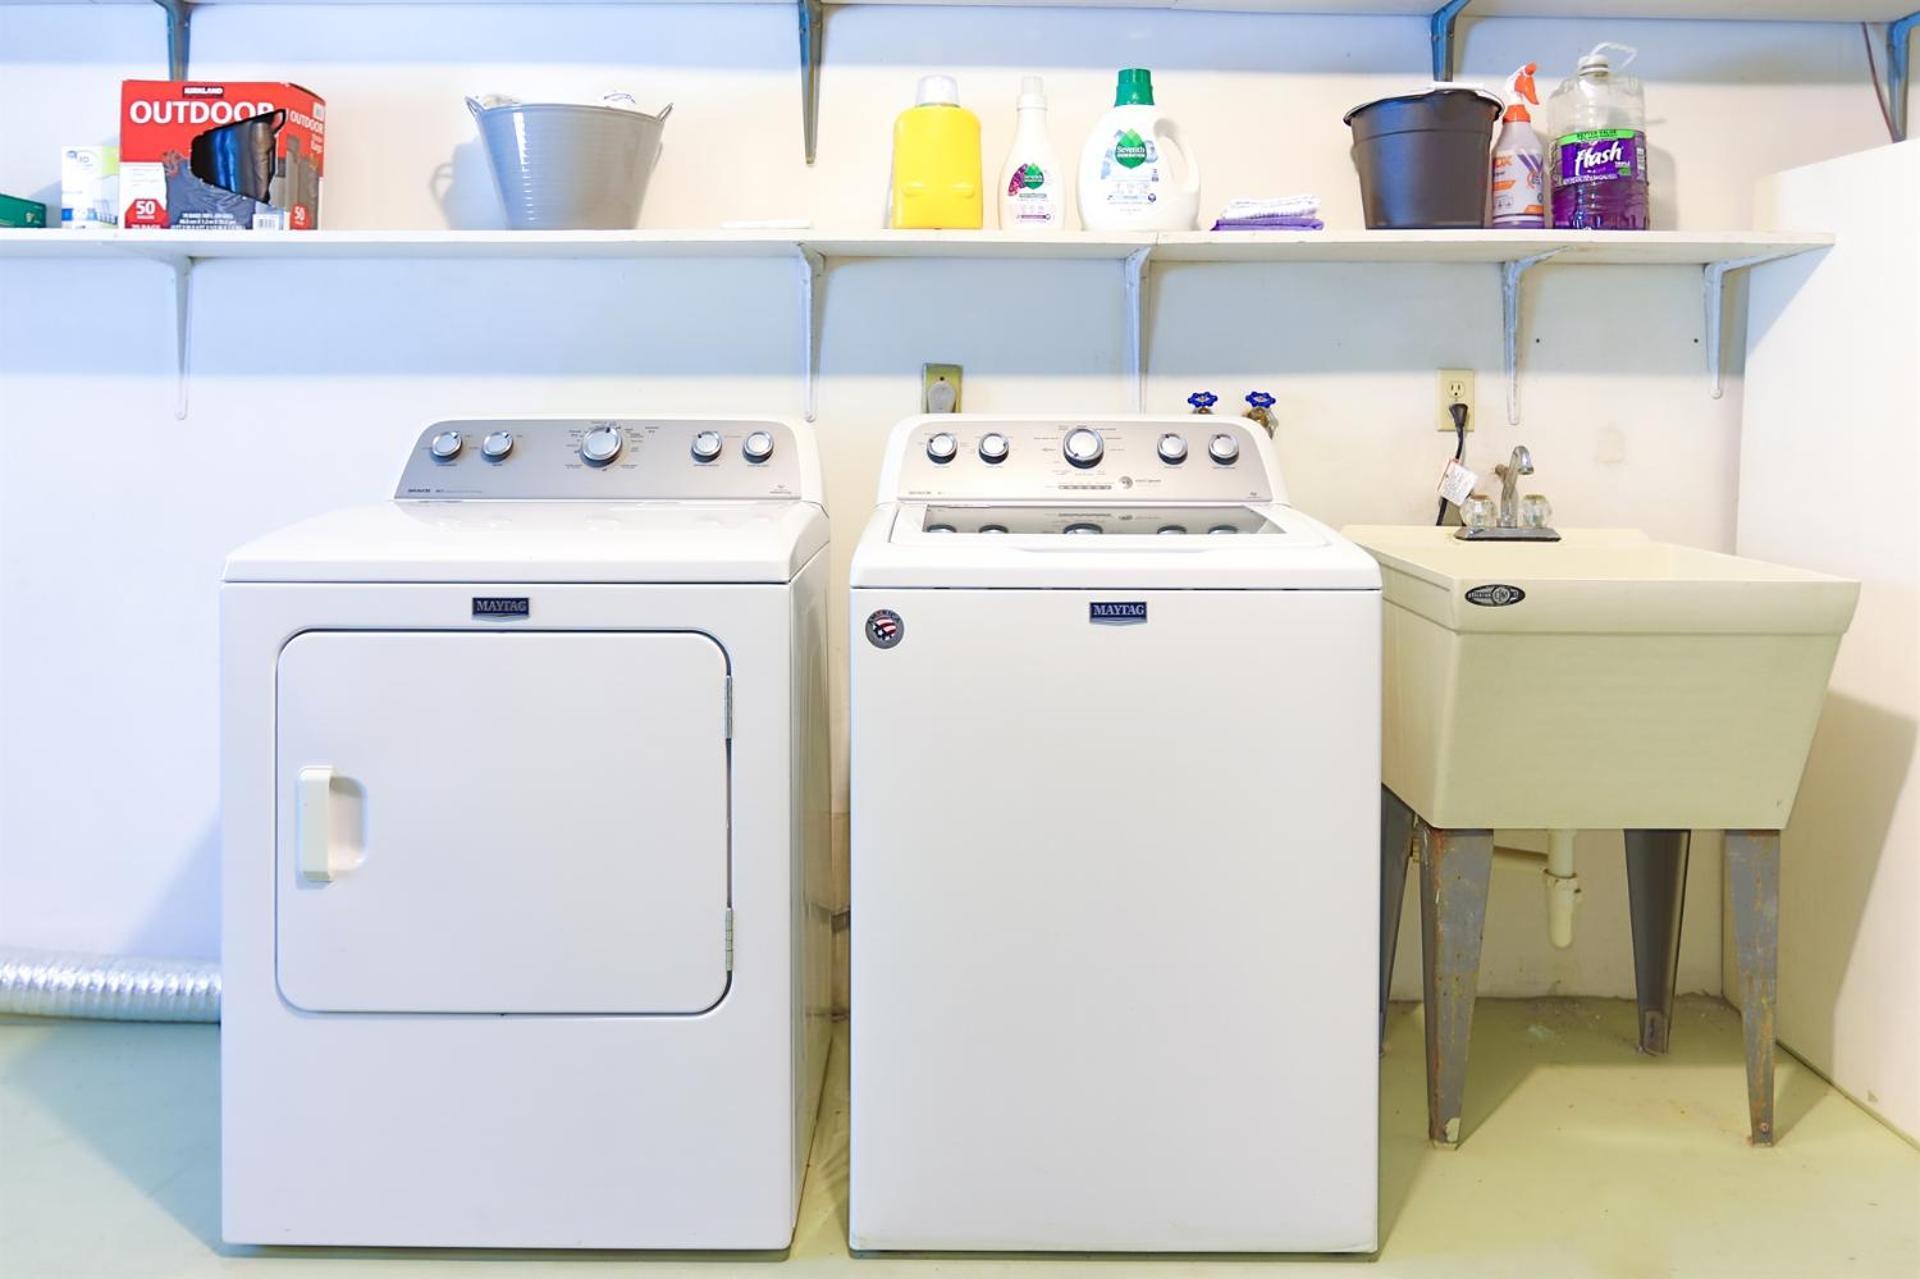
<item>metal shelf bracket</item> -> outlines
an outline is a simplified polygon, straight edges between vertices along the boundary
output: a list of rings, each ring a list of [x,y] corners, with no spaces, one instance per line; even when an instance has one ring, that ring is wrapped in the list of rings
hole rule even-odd
[[[808,423],[816,421],[825,294],[824,289],[825,260],[822,253],[805,245],[796,245],[800,267],[800,283],[802,322],[805,334],[803,412]]]
[[[1920,10],[1889,24],[1886,34],[1886,106],[1894,142],[1906,141],[1908,116],[1907,105],[1909,74],[1909,38],[1916,25],[1920,25]]]
[[[168,269],[172,275],[174,299],[174,331],[176,374],[175,419],[184,420],[188,414],[191,336],[191,286],[196,259],[190,255],[156,246],[141,245],[130,249],[130,257],[155,262]]]
[[[1445,0],[1441,7],[1432,13],[1429,20],[1432,70],[1433,79],[1437,81],[1452,81],[1455,68],[1455,32],[1456,18],[1471,0]]]
[[[802,82],[803,135],[805,163],[811,165],[815,162],[817,149],[820,64],[821,60],[824,12],[822,0],[796,0],[799,32],[799,57]]]
[[[175,307],[176,403],[175,418],[183,421],[188,415],[188,402],[190,375],[190,349],[191,327],[190,316],[191,288],[194,258],[182,256],[171,259],[167,262],[173,272]]]
[[[166,14],[168,71],[169,78],[176,81],[187,79],[189,60],[189,44],[191,13],[191,0],[154,0]]]
[[[1722,335],[1725,277],[1728,272],[1752,267],[1778,258],[1780,254],[1763,254],[1708,263],[1704,268],[1703,277],[1705,316],[1705,347],[1711,399],[1721,399],[1724,391],[1722,350]]]
[[[1144,346],[1146,295],[1148,284],[1147,269],[1152,251],[1151,247],[1142,247],[1128,254],[1124,261],[1124,279],[1128,328],[1127,341],[1127,374],[1131,397],[1131,410],[1136,413],[1144,411],[1145,393],[1145,371]]]
[[[1526,272],[1562,252],[1559,247],[1538,254],[1502,263],[1502,291],[1504,347],[1504,367],[1507,383],[1507,417],[1510,425],[1518,425],[1520,420],[1519,404],[1518,349],[1520,286]]]

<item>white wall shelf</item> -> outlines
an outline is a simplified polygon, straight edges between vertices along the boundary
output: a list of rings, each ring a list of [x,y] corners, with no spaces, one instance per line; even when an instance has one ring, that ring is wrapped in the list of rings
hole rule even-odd
[[[281,232],[137,230],[73,232],[45,229],[0,229],[0,260],[53,257],[84,260],[134,256],[162,259],[344,260],[745,258],[791,256],[806,249],[830,258],[1123,260],[1144,247],[1160,262],[1237,262],[1384,264],[1507,263],[1552,250],[1561,265],[1705,265],[1759,255],[1778,257],[1831,246],[1831,235],[1754,232],[1384,231],[1202,232],[1113,234],[980,231],[879,231],[861,232],[677,230],[524,232],[410,230]]]
[[[1914,0],[1471,0],[1467,13],[1491,17],[1519,16],[1711,20],[1890,22],[1911,12]],[[829,8],[866,4],[949,5],[956,7],[1074,7],[1172,9],[1195,11],[1365,16],[1429,16],[1442,0],[823,0]],[[324,4],[505,3],[532,5],[555,3],[787,3],[783,0],[191,0],[192,4]],[[0,0],[8,4],[147,4],[158,0]]]
[[[797,19],[805,162],[811,165],[816,157],[820,74],[826,8],[858,4],[942,4],[960,7],[1057,7],[1175,9],[1193,11],[1350,16],[1424,16],[1428,19],[1431,69],[1436,81],[1454,78],[1456,20],[1464,14],[1489,17],[1516,16],[1611,19],[1744,20],[1883,23],[1886,76],[1883,98],[1895,142],[1905,139],[1909,36],[1920,22],[1919,0],[692,0],[697,3],[793,3]],[[154,3],[166,13],[169,77],[180,80],[188,77],[191,14],[204,3],[237,4],[316,3],[345,5],[474,2],[470,0],[0,0],[0,5],[26,3]],[[686,0],[584,0],[588,3],[678,3]],[[560,3],[572,0],[497,0],[503,3]]]
[[[1501,269],[1509,421],[1518,422],[1518,341],[1522,277],[1536,265],[1693,266],[1702,270],[1710,394],[1721,395],[1721,307],[1726,272],[1833,245],[1832,235],[1764,233],[1493,231],[1200,232],[1118,235],[984,231],[913,231],[837,234],[802,231],[408,231],[214,232],[122,230],[99,233],[0,229],[0,260],[124,261],[131,258],[159,262],[174,272],[179,415],[184,417],[188,379],[190,291],[195,264],[210,261],[504,261],[537,260],[787,259],[798,264],[805,341],[805,412],[814,418],[826,263],[877,259],[1105,261],[1121,265],[1128,324],[1128,373],[1137,407],[1143,395],[1146,302],[1150,263],[1196,264],[1493,265]]]

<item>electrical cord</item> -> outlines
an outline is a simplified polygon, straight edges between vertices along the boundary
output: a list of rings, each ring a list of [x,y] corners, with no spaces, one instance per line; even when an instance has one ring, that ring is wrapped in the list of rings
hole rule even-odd
[[[1456,448],[1452,459],[1457,463],[1464,460],[1466,426],[1469,410],[1467,404],[1456,402],[1448,405],[1448,411],[1453,420],[1456,434]],[[1443,526],[1449,502],[1444,496],[1440,498],[1435,521],[1436,526]]]

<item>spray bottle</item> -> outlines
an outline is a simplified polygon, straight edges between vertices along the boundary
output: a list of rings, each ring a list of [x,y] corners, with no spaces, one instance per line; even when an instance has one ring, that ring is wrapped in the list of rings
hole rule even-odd
[[[1538,65],[1531,62],[1514,73],[1507,84],[1504,123],[1494,145],[1492,157],[1492,225],[1499,229],[1540,229],[1546,226],[1543,147],[1533,127],[1529,105],[1539,105],[1533,77]]]

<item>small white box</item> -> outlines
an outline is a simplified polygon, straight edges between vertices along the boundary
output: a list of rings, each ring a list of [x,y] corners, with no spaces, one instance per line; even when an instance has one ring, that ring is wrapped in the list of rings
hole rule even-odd
[[[67,146],[62,149],[60,226],[66,229],[113,228],[118,222],[119,147],[111,145]]]

